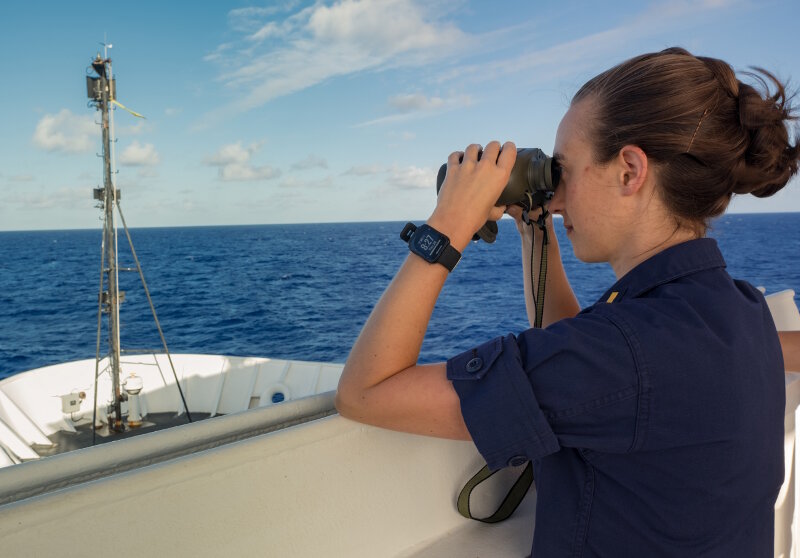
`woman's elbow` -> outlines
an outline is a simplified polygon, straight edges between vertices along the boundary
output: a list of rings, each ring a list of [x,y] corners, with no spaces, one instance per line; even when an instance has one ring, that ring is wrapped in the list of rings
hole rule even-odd
[[[365,390],[360,386],[352,381],[348,374],[346,365],[339,382],[334,401],[337,412],[342,416],[354,420],[359,420],[359,416],[363,415],[363,403],[365,399]]]
[[[335,394],[334,404],[337,411],[341,416],[353,419],[353,406],[350,404],[347,392],[340,385]]]

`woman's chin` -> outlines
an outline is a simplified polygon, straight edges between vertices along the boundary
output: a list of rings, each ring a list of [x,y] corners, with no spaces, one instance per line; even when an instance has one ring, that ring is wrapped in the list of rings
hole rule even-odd
[[[576,243],[574,238],[570,238],[572,245],[574,256],[580,261],[584,263],[602,263],[607,261],[607,259],[603,258],[597,251],[583,245],[578,242]]]

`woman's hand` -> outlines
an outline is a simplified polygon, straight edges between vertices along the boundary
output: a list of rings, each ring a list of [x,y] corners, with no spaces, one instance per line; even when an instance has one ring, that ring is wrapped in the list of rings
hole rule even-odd
[[[477,159],[482,146],[475,144],[469,145],[464,152],[454,152],[448,158],[447,175],[439,194],[436,208],[428,221],[430,225],[448,235],[451,243],[459,250],[463,250],[476,231],[488,220],[498,220],[506,210],[504,206],[496,207],[495,205],[507,183],[516,158],[516,146],[511,142],[507,142],[501,147],[498,141],[491,141],[483,150],[480,160]]]

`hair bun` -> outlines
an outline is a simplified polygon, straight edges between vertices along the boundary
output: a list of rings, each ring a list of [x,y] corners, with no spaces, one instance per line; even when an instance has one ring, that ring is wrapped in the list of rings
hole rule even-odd
[[[626,144],[639,146],[658,170],[657,190],[664,205],[679,223],[704,231],[710,219],[722,213],[735,193],[765,197],[777,193],[798,171],[800,138],[789,139],[795,115],[783,84],[767,71],[756,69],[742,82],[729,64],[719,59],[694,56],[683,48],[673,47],[660,52],[644,54],[625,61],[596,76],[584,84],[574,96],[572,105],[583,100],[594,103],[590,134],[595,160],[600,163],[610,162]]]
[[[746,144],[744,156],[732,171],[733,193],[740,194],[750,193],[758,197],[768,197],[780,190],[798,170],[798,161],[800,157],[800,142],[798,136],[794,137],[794,146],[790,142],[788,128],[796,118],[793,114],[784,86],[774,75],[760,68],[756,68],[756,73],[748,73],[760,86],[764,94],[751,85],[739,81],[738,94],[738,104],[739,120],[745,135]],[[768,80],[775,86],[775,94],[770,94]]]

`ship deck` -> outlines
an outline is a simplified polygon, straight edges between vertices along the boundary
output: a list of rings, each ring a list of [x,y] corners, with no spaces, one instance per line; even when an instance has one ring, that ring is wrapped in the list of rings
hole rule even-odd
[[[120,432],[110,431],[108,426],[104,424],[102,428],[97,429],[95,439],[93,444],[91,424],[87,424],[76,426],[76,432],[59,431],[47,437],[54,443],[51,447],[41,445],[33,446],[34,451],[42,457],[55,455],[123,439],[129,438],[188,423],[186,415],[172,412],[163,412],[161,413],[149,413],[146,418],[139,427],[131,428],[126,425],[124,430]],[[192,412],[192,423],[211,418],[211,413]]]

